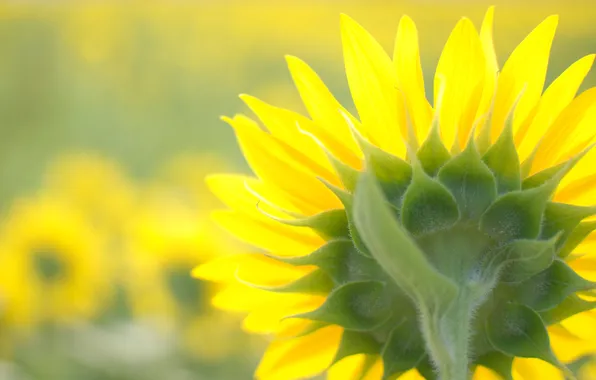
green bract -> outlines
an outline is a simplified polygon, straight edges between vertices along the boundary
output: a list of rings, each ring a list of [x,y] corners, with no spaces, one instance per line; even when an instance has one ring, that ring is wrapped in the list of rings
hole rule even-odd
[[[313,228],[330,241],[325,246],[305,257],[275,259],[296,265],[314,265],[320,268],[306,277],[274,291],[328,294],[326,302],[315,311],[294,316],[318,321],[317,328],[334,323],[346,329],[335,361],[357,353],[380,354],[384,361],[385,378],[392,378],[415,367],[427,378],[465,380],[475,365],[484,365],[510,380],[513,357],[540,358],[560,368],[571,377],[570,371],[558,361],[551,350],[546,327],[572,315],[593,308],[595,303],[582,300],[576,293],[593,289],[596,285],[581,278],[563,260],[596,226],[595,222],[581,222],[584,218],[596,214],[596,209],[556,203],[550,200],[559,182],[584,153],[562,164],[522,180],[522,169],[514,145],[511,126],[508,122],[499,139],[482,153],[472,138],[463,151],[452,154],[445,148],[435,127],[417,152],[404,161],[377,148],[355,133],[366,158],[366,170],[358,173],[330,157],[348,192],[327,184],[344,203],[345,210],[326,212],[307,219],[286,223]]]

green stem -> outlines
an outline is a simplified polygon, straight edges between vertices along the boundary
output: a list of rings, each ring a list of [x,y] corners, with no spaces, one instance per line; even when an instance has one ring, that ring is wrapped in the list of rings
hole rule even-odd
[[[423,318],[421,322],[421,326],[431,359],[436,365],[440,380],[467,380],[470,378],[469,361],[469,345],[472,317],[471,304],[467,297],[460,296],[447,306],[443,312],[422,313],[431,317],[429,318]]]

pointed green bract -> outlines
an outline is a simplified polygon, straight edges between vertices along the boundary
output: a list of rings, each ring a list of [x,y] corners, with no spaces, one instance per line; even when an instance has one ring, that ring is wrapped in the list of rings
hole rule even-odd
[[[560,365],[558,361],[552,352],[548,333],[540,316],[527,306],[516,304],[507,303],[496,308],[486,322],[486,329],[489,340],[494,348],[507,355],[528,358],[538,358],[548,362],[556,366]]]
[[[457,200],[462,218],[474,219],[478,219],[480,216],[497,197],[496,181],[491,171],[481,159],[480,155],[472,141],[464,151],[458,155],[454,157],[443,166],[438,173],[438,177],[441,183],[446,186]]]
[[[402,228],[389,207],[374,177],[367,172],[362,174],[356,193],[354,206],[355,224],[371,254],[400,288],[418,302],[424,303],[431,307],[438,302],[447,302],[457,294],[457,287],[452,281],[435,270],[425,257],[409,234]]]
[[[505,380],[513,380],[512,372],[513,358],[514,357],[506,355],[498,351],[494,351],[487,354],[483,355],[476,359],[476,364],[484,366],[492,370],[500,376]]]
[[[547,268],[552,264],[555,257],[555,246],[557,238],[556,237],[549,240],[536,240],[522,239],[513,241],[505,247],[502,254],[504,259],[501,264],[502,275],[499,280],[506,283],[515,283],[523,281],[536,274],[541,272]]]
[[[414,165],[412,182],[404,195],[401,212],[401,221],[404,227],[412,234],[416,236],[451,227],[458,221],[460,215],[456,200],[446,187],[426,174],[419,165]]]
[[[541,317],[547,325],[555,324],[579,313],[590,310],[596,307],[596,301],[588,301],[581,298],[574,293],[566,298],[559,304],[553,308],[539,313]]]
[[[428,136],[416,154],[417,157],[426,173],[431,176],[435,176],[439,169],[452,157],[448,150],[444,145],[441,139],[438,124],[436,120]]]
[[[582,243],[584,239],[588,237],[596,228],[596,221],[591,221],[587,222],[583,222],[576,226],[569,234],[569,235],[559,250],[558,255],[559,257],[564,258],[568,256],[572,251]]]
[[[324,304],[316,310],[306,313],[293,316],[299,318],[304,318],[338,325],[350,330],[363,332],[364,331],[371,331],[377,328],[391,317],[391,305],[384,291],[385,287],[382,283],[375,281],[362,281],[360,282],[353,282],[337,287],[334,291],[330,293]]]
[[[595,284],[580,277],[566,264],[559,260],[555,260],[548,268],[516,286],[513,293],[516,301],[530,307],[536,311],[543,311],[551,309],[563,302],[567,297],[576,292],[592,289],[596,286]]]
[[[312,272],[286,285],[278,286],[262,286],[253,284],[239,279],[242,282],[252,287],[273,292],[286,293],[322,294],[321,295],[328,294],[333,288],[333,284],[331,279],[322,269],[317,269]]]
[[[284,224],[299,227],[309,227],[326,239],[345,238],[349,237],[348,221],[345,210],[330,210],[302,219],[286,219],[273,218],[276,220]]]
[[[483,159],[487,166],[491,169],[495,176],[497,184],[498,193],[501,194],[521,189],[521,175],[519,159],[515,145],[513,135],[512,116],[510,115],[503,131],[495,144],[491,146],[485,154]]]
[[[383,379],[391,379],[395,376],[412,368],[417,366],[426,355],[425,347],[417,328],[415,320],[404,320],[393,328],[383,348],[381,353],[384,363],[384,370]]]
[[[370,335],[371,334],[347,330],[343,332],[341,341],[333,362],[337,362],[349,356],[360,354],[376,355],[380,349],[380,344]]]

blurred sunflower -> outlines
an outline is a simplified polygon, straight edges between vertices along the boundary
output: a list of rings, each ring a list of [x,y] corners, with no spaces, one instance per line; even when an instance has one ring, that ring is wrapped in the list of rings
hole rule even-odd
[[[163,181],[148,187],[139,202],[140,208],[130,222],[127,237],[128,241],[126,250],[128,254],[125,276],[134,314],[139,317],[148,319],[167,331],[178,331],[188,352],[203,359],[219,359],[230,353],[236,345],[237,332],[230,326],[238,321],[234,318],[209,308],[209,301],[218,287],[213,284],[198,282],[191,277],[191,269],[199,262],[210,260],[231,247],[221,239],[217,239],[218,233],[214,231],[204,211],[210,208],[208,195],[202,203],[199,196],[205,192],[204,185],[200,186],[192,180],[178,182],[182,177],[178,176],[179,170],[192,172],[206,165],[218,165],[214,158],[199,159],[188,156],[183,159],[175,159],[166,166],[162,174]]]
[[[218,175],[208,178],[209,187],[231,210],[215,212],[214,219],[241,240],[259,248],[252,253],[230,255],[197,267],[194,276],[226,285],[212,300],[215,307],[248,313],[243,327],[250,332],[275,334],[255,374],[260,379],[298,379],[314,376],[328,369],[329,379],[434,378],[465,380],[473,370],[475,378],[555,379],[573,376],[565,364],[596,350],[596,314],[592,311],[594,282],[593,222],[583,220],[596,214],[593,203],[596,184],[593,169],[596,152],[589,149],[595,138],[596,88],[574,96],[595,59],[593,54],[574,63],[543,92],[549,56],[558,18],[549,16],[520,43],[499,70],[492,39],[493,8],[489,8],[479,34],[469,19],[461,18],[446,43],[436,69],[433,107],[426,98],[415,23],[405,15],[400,21],[392,60],[362,26],[342,15],[341,30],[347,78],[360,121],[341,106],[310,67],[296,57],[287,57],[290,71],[311,119],[245,95],[241,97],[266,128],[244,115],[223,119],[233,127],[245,156],[258,178],[235,175]]]
[[[124,174],[116,162],[96,154],[88,153],[65,154],[54,160],[47,170],[45,184],[46,191],[50,193],[68,200],[85,213],[96,223],[106,228],[118,232],[130,215],[135,204],[136,192],[133,185]]]
[[[80,211],[61,199],[44,195],[36,198],[17,201],[0,229],[0,292],[2,300],[2,323],[17,329],[29,330],[39,324],[60,324],[86,320],[97,315],[108,302],[111,295],[111,286],[110,281],[112,270],[103,250],[104,235],[94,228]]]

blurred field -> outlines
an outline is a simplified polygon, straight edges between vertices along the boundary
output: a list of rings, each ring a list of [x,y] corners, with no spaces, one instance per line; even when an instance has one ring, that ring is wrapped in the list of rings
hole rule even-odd
[[[314,67],[344,104],[350,105],[341,57],[339,12],[349,13],[373,34],[391,52],[399,16],[407,12],[418,24],[428,89],[441,48],[457,19],[466,14],[478,25],[489,2],[468,0],[382,1],[230,1],[32,2],[0,2],[0,203],[4,224],[0,229],[0,284],[3,288],[0,347],[3,363],[0,379],[249,379],[260,352],[260,340],[246,337],[240,330],[241,319],[211,310],[209,302],[210,289],[186,276],[194,265],[207,258],[238,248],[208,222],[208,212],[220,205],[208,195],[201,178],[213,171],[248,171],[229,128],[218,117],[246,111],[236,95],[248,92],[276,105],[303,110],[285,67],[284,54],[298,55]],[[546,16],[557,12],[561,17],[549,71],[549,82],[576,59],[596,51],[596,8],[591,0],[514,2],[496,0],[495,37],[501,65],[514,46]],[[33,267],[28,263],[42,253],[54,256],[62,251],[67,268]],[[583,88],[596,85],[596,73],[591,73]],[[89,266],[92,253],[101,264]],[[89,280],[97,281],[91,289],[84,289]],[[82,279],[72,279],[78,273],[86,273]]]

